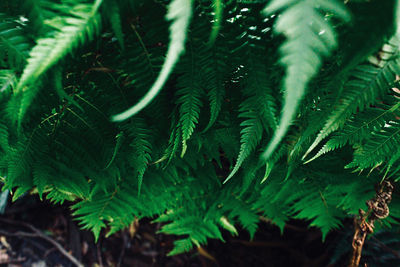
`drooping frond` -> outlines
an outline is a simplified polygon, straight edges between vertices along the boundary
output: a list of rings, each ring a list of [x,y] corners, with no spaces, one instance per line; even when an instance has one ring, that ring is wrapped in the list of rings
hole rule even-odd
[[[267,72],[265,66],[256,57],[257,53],[263,52],[253,47],[248,56],[249,59],[248,64],[247,74],[245,77],[245,83],[244,96],[248,98],[241,103],[239,111],[239,118],[246,118],[241,124],[242,129],[241,134],[241,145],[239,154],[235,166],[225,181],[226,183],[237,172],[244,161],[255,149],[261,140],[264,131],[274,130],[276,127],[276,106],[275,101],[271,94],[271,84],[266,73]]]
[[[260,117],[258,117],[256,113],[251,111],[248,111],[246,105],[245,107],[246,102],[244,102],[240,110],[240,116],[247,119],[239,125],[244,128],[241,131],[241,145],[239,154],[235,165],[233,169],[229,175],[224,182],[225,183],[233,177],[233,175],[237,172],[244,161],[255,149],[262,137],[262,134],[264,130],[262,122]]]
[[[27,66],[25,68],[18,85],[18,90],[29,90],[24,87],[30,84],[34,84],[36,79],[46,72],[50,68],[57,63],[70,52],[73,48],[77,47],[79,43],[84,43],[86,38],[91,39],[98,33],[100,21],[97,11],[102,2],[101,0],[97,0],[92,4],[86,4],[82,3],[78,5],[68,5],[54,4],[50,7],[58,10],[62,12],[65,17],[55,17],[51,18],[52,24],[55,30],[54,36],[46,37],[38,40],[30,53]]]
[[[369,62],[359,65],[351,72],[351,76],[344,86],[343,92],[334,106],[334,110],[327,120],[324,126],[303,157],[304,158],[325,138],[331,133],[342,127],[348,118],[357,111],[362,111],[366,107],[376,101],[378,97],[382,96],[389,91],[391,85],[394,83],[396,74],[400,72],[398,49],[398,37],[394,36],[389,42],[383,46],[381,51],[376,55],[369,58]]]
[[[342,147],[347,144],[353,145],[362,142],[362,140],[368,139],[373,132],[381,130],[385,126],[386,122],[394,118],[398,112],[399,107],[400,109],[400,104],[395,96],[387,96],[382,104],[376,104],[376,106],[367,108],[365,111],[358,113],[355,117],[348,120],[341,130],[337,131],[318,152],[314,157],[307,161],[307,163],[326,153]],[[393,105],[389,104],[391,101]]]
[[[152,147],[151,136],[147,126],[142,120],[136,119],[130,126],[127,130],[132,137],[132,141],[129,145],[132,151],[128,159],[130,164],[134,170],[136,178],[138,181],[138,193],[140,194],[144,174],[150,163],[151,157]]]
[[[282,56],[281,63],[286,69],[286,75],[283,83],[284,97],[284,102],[279,125],[263,156],[265,159],[269,157],[283,138],[296,114],[297,108],[311,78],[313,78],[319,69],[322,63],[322,56],[329,56],[331,52],[337,45],[335,33],[332,25],[325,17],[325,12],[333,14],[342,19],[349,20],[349,15],[346,9],[338,1],[320,0],[283,1],[275,0],[270,2],[264,10],[265,14],[269,15],[282,11],[276,22],[275,31],[282,34],[287,38],[280,49]]]
[[[222,24],[223,10],[223,1],[221,0],[213,0],[212,2],[214,13],[214,17],[212,29],[208,42],[208,44],[212,45],[215,41],[217,38]]]
[[[187,32],[192,14],[192,0],[174,0],[170,3],[166,17],[166,19],[172,21],[170,28],[170,42],[164,63],[159,75],[153,85],[142,99],[132,107],[120,114],[113,116],[112,121],[122,121],[132,116],[141,110],[149,104],[161,90],[168,78],[180,56],[185,51],[185,43]]]
[[[74,2],[75,5],[65,3],[61,4],[53,3],[47,8],[51,9],[55,9],[63,15],[49,18],[49,22],[55,31],[50,35],[37,40],[37,44],[31,50],[25,67],[16,89],[16,93],[20,98],[20,109],[18,113],[18,120],[21,121],[38,90],[37,79],[45,73],[56,64],[81,43],[85,43],[86,39],[92,39],[98,34],[100,25],[100,18],[98,13],[98,9],[103,0],[97,0],[92,4],[86,4],[84,0],[78,4]]]
[[[193,246],[193,244],[200,246],[206,243],[207,238],[217,238],[222,239],[222,235],[220,231],[217,223],[212,221],[204,220],[198,217],[189,217],[189,216],[183,220],[179,220],[172,223],[166,225],[162,228],[161,232],[166,234],[177,233],[184,236],[188,234],[188,237],[177,241],[173,244],[175,244],[174,250],[170,251],[168,255],[173,255],[178,254],[189,251]],[[189,226],[194,224],[198,226],[194,229]],[[167,220],[169,217],[165,218],[159,217],[163,220]]]
[[[27,34],[24,30],[24,23],[16,18],[10,17],[4,14],[0,13],[0,65],[3,67],[8,65],[9,67],[17,70],[21,70],[27,58],[31,43],[27,37]]]
[[[188,42],[190,47],[188,52],[183,60],[181,65],[183,73],[178,79],[177,83],[180,88],[177,91],[177,103],[179,106],[179,128],[181,133],[182,149],[181,158],[185,154],[187,147],[187,140],[190,138],[194,131],[195,127],[199,120],[200,111],[202,104],[201,98],[203,94],[202,78],[201,73],[201,61],[202,50],[205,46],[200,43],[196,43],[192,40]]]
[[[12,70],[8,70],[4,69],[5,70],[0,70],[0,93],[3,93],[9,91],[9,89],[15,88],[15,87],[17,83],[17,79],[16,75]]]
[[[393,154],[393,148],[396,148],[400,141],[400,124],[397,119],[392,121],[387,121],[384,127],[377,131],[373,132],[371,138],[367,139],[366,143],[358,146],[354,153],[354,158],[352,162],[346,167],[351,168],[356,167],[361,170],[373,167],[380,165],[385,161],[390,161],[391,158],[397,154]]]
[[[113,31],[118,41],[120,46],[123,50],[125,49],[124,36],[121,24],[121,20],[119,7],[118,4],[113,1],[105,1],[103,6],[106,11],[103,12],[108,16],[109,24],[110,22],[111,26]]]
[[[209,66],[205,66],[204,70],[204,74],[206,89],[210,104],[210,118],[208,123],[204,130],[204,132],[208,130],[216,121],[221,110],[225,95],[225,86],[226,78],[228,71],[227,61],[228,57],[229,51],[225,45],[223,44],[224,40],[222,40],[220,44],[212,47],[208,57]]]
[[[105,221],[109,220],[112,218],[119,217],[123,218],[124,217],[128,220],[133,221],[133,216],[128,213],[124,209],[132,197],[131,194],[127,194],[126,189],[128,188],[122,188],[118,187],[113,191],[109,192],[105,192],[99,191],[95,192],[90,200],[85,202],[81,202],[77,204],[72,208],[75,209],[74,215],[81,219],[84,228],[90,229],[94,234],[96,241],[98,239],[101,229],[106,227]]]

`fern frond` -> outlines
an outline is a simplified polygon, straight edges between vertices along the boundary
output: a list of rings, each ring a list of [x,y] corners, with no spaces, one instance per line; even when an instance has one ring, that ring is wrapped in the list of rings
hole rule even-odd
[[[116,139],[116,143],[113,151],[111,159],[109,161],[105,167],[105,169],[109,168],[114,161],[122,145],[125,138],[123,132],[121,132],[117,134],[115,138]]]
[[[24,87],[35,82],[34,81],[59,61],[80,43],[84,43],[87,38],[91,39],[98,33],[100,21],[97,11],[103,0],[96,0],[94,4],[91,5],[80,3],[73,5],[62,5],[55,7],[63,13],[64,17],[53,18],[54,28],[57,30],[53,37],[50,37],[39,39],[33,48],[28,59],[28,63],[24,70],[17,87],[18,90],[28,90]]]
[[[239,111],[240,112],[239,117],[247,119],[239,125],[243,128],[241,132],[241,145],[239,154],[234,168],[224,182],[224,183],[231,179],[238,170],[246,158],[250,155],[261,140],[263,132],[276,128],[276,116],[275,118],[276,107],[275,100],[271,94],[270,82],[265,74],[266,73],[266,69],[263,64],[257,60],[255,54],[250,51],[248,72],[245,78],[245,84],[244,95],[249,97],[241,103]]]
[[[109,22],[116,37],[122,50],[124,50],[125,49],[124,36],[122,29],[121,23],[121,19],[119,7],[117,3],[113,1],[109,0],[105,1],[103,6],[104,8],[104,12],[108,18]]]
[[[182,136],[181,138],[182,142],[182,150],[181,157],[183,157],[186,151],[187,147],[186,143],[193,133],[196,125],[198,123],[200,111],[202,104],[201,98],[203,93],[203,90],[200,84],[200,78],[197,72],[196,63],[192,62],[192,60],[188,59],[189,69],[182,76],[178,78],[178,84],[180,88],[177,92],[178,98],[177,102],[176,102],[179,106],[179,128],[181,132]]]
[[[223,14],[223,4],[222,0],[213,0],[212,2],[214,14],[213,24],[210,36],[208,42],[209,45],[212,45],[215,41],[217,38],[221,27]]]
[[[242,201],[239,199],[230,198],[226,203],[222,209],[224,213],[227,213],[228,218],[232,218],[234,221],[238,220],[241,225],[249,232],[251,238],[253,238],[256,231],[258,227],[257,224],[259,220],[259,216],[256,211],[252,209],[251,205]]]
[[[32,27],[34,32],[38,36],[42,36],[52,27],[45,23],[46,20],[56,16],[57,9],[52,9],[55,3],[50,0],[25,0],[24,3],[24,10],[26,10],[29,19],[29,23]]]
[[[149,164],[151,160],[152,145],[152,141],[150,133],[146,124],[144,121],[138,119],[133,122],[127,130],[128,130],[130,137],[132,137],[132,141],[129,145],[132,150],[129,156],[129,165],[133,167],[135,173],[135,177],[138,181],[138,194],[140,194],[143,181],[143,177]]]
[[[317,226],[321,228],[323,241],[324,240],[328,232],[334,228],[338,228],[341,224],[340,219],[343,215],[343,211],[339,209],[334,205],[330,204],[340,197],[334,194],[337,192],[328,191],[329,189],[323,191],[315,190],[310,194],[310,189],[303,188],[310,185],[313,186],[315,185],[305,183],[301,185],[300,190],[301,193],[297,199],[294,203],[292,207],[295,213],[296,213],[295,218],[304,219],[311,219],[312,221],[310,225],[313,226]]]
[[[395,103],[392,107],[385,104],[377,104],[377,106],[368,108],[364,111],[359,113],[355,117],[348,120],[342,129],[335,133],[319,151],[316,155],[304,163],[308,163],[326,153],[342,147],[347,144],[353,145],[369,138],[374,131],[378,131],[385,126],[386,122],[393,118],[394,113],[400,108],[400,103],[395,97],[391,96],[391,100]]]
[[[388,44],[384,45],[379,55],[370,57],[370,63],[362,64],[356,67],[351,74],[351,78],[345,83],[343,92],[334,108],[334,110],[327,120],[324,126],[303,157],[303,159],[325,138],[331,133],[342,127],[348,118],[357,111],[362,111],[366,107],[376,101],[378,97],[383,95],[389,91],[390,87],[394,82],[397,73],[400,73],[400,64],[398,52],[398,37],[393,37]]]
[[[193,0],[173,0],[168,7],[168,12],[165,19],[173,21],[170,27],[170,41],[164,63],[160,73],[153,85],[142,99],[132,107],[122,113],[119,114],[112,117],[112,121],[122,121],[136,114],[150,103],[160,91],[168,78],[179,58],[185,49],[185,43],[187,32],[192,14],[192,6]]]
[[[398,120],[394,120],[392,121],[388,121],[382,129],[372,133],[372,137],[365,142],[367,143],[358,146],[354,154],[354,158],[352,162],[345,167],[351,168],[356,167],[360,170],[381,165],[384,161],[388,160],[395,155],[393,155],[393,148],[396,148],[400,143],[400,124]]]
[[[206,243],[207,238],[217,238],[223,240],[222,235],[218,227],[216,222],[205,220],[199,217],[186,216],[188,217],[184,218],[174,221],[162,227],[160,232],[168,234],[187,235],[189,236],[183,240],[177,242],[177,246],[167,255],[173,255],[185,252],[187,249],[191,249],[193,245],[189,245],[189,242],[198,246],[202,245]],[[191,225],[197,225],[196,229],[192,228]],[[163,218],[163,220],[168,220],[167,218]]]
[[[39,126],[28,136],[18,142],[14,145],[9,147],[6,155],[7,163],[7,180],[4,185],[6,189],[18,188],[13,195],[13,200],[15,200],[24,193],[34,186],[31,173],[33,164],[35,160],[34,159],[46,152],[48,141],[47,136],[43,127]]]
[[[225,95],[225,87],[226,75],[228,68],[226,61],[228,58],[229,52],[226,47],[223,40],[211,48],[211,52],[208,59],[210,66],[205,66],[203,71],[203,75],[205,79],[205,83],[209,99],[210,107],[210,118],[208,123],[203,132],[205,132],[214,124],[217,119],[222,107],[223,102]]]
[[[283,231],[286,221],[296,218],[322,229],[324,238],[330,229],[339,227],[342,220],[354,214],[375,194],[374,185],[384,177],[398,181],[400,168],[400,91],[398,46],[394,38],[373,57],[367,58],[391,34],[393,26],[393,1],[346,3],[354,16],[353,25],[348,25],[335,18],[348,18],[347,12],[338,2],[329,0],[269,0],[267,6],[268,18],[259,13],[265,4],[259,1],[187,0],[154,1],[140,0],[0,0],[0,99],[0,181],[13,195],[14,200],[30,191],[53,203],[72,202],[73,214],[83,228],[90,229],[98,240],[101,231],[107,230],[106,237],[130,225],[132,221],[147,218],[163,223],[162,232],[181,236],[171,254],[179,253],[206,244],[208,238],[223,239],[223,234],[237,235],[239,225],[253,237],[260,217],[275,224]],[[335,117],[328,141],[317,156],[332,150],[308,165],[302,165],[301,157],[329,119]],[[146,106],[142,113],[117,124],[111,122],[109,116],[128,109],[130,103],[139,103],[115,119],[125,119]],[[375,167],[379,172],[355,175],[345,168],[352,156],[354,161],[347,166],[361,169]],[[270,142],[271,153],[266,161],[259,162],[260,149]],[[336,45],[336,30],[343,45],[321,68],[323,59],[331,54]],[[394,217],[400,216],[394,196],[391,208]],[[283,142],[279,142],[293,121],[293,126]],[[99,34],[100,21],[108,23]],[[280,124],[276,109],[282,110]],[[182,151],[182,157],[175,157],[177,151]],[[390,217],[384,224],[395,223]],[[304,93],[308,98],[299,104]],[[275,90],[279,82],[283,90]]]
[[[338,17],[345,20],[349,20],[349,14],[342,4],[336,1],[322,0],[316,0],[286,1],[274,0],[269,3],[263,12],[268,16],[284,9],[276,21],[275,32],[284,34],[287,39],[280,49],[282,55],[281,64],[285,66],[286,70],[286,75],[283,83],[284,93],[284,102],[279,125],[263,156],[264,160],[270,156],[287,132],[292,120],[295,116],[297,108],[310,80],[318,71],[322,62],[322,56],[329,56],[332,50],[337,46],[335,32],[330,22],[324,18],[324,12],[332,13]]]
[[[2,122],[0,122],[0,148],[5,152],[9,151],[10,147],[9,140],[9,130],[7,126]]]
[[[90,229],[94,233],[96,242],[98,239],[101,229],[106,227],[106,222],[111,222],[109,221],[124,219],[123,225],[127,225],[134,220],[134,216],[132,213],[132,209],[129,205],[133,203],[137,203],[134,196],[129,191],[130,187],[116,187],[113,191],[105,193],[105,192],[97,190],[93,193],[91,200],[79,202],[71,208],[75,210],[73,214],[80,220],[84,229]]]
[[[4,70],[0,70],[0,93],[4,93],[9,91],[9,89],[15,89],[15,87],[17,83],[17,78],[15,73],[13,72],[15,71],[10,70],[2,69]]]
[[[24,25],[17,18],[13,18],[1,13],[0,14],[0,62],[7,61],[7,65],[11,68],[13,68],[16,70],[21,70],[26,61],[31,44],[30,40],[27,37],[27,33],[23,30]]]
[[[235,173],[237,172],[244,161],[254,150],[260,141],[261,140],[263,131],[264,131],[263,124],[260,117],[258,117],[258,114],[253,111],[249,111],[246,105],[250,102],[248,99],[246,104],[246,100],[241,107],[239,117],[246,118],[240,125],[243,129],[241,131],[241,139],[240,137],[241,144],[240,151],[235,165],[233,169],[229,175],[224,182],[225,183],[232,178]]]
[[[68,195],[74,200],[77,198],[82,199],[88,198],[90,190],[89,184],[83,172],[81,172],[70,167],[68,163],[59,162],[52,160],[54,161],[50,161],[45,164],[53,167],[51,172],[46,173],[52,175],[51,180],[46,184],[50,186],[50,192],[52,187],[57,188],[61,192]],[[43,177],[36,177],[35,182],[41,179]],[[58,199],[52,199],[55,200],[58,202]],[[41,182],[42,185],[45,182]],[[48,198],[52,198],[48,196]],[[63,202],[63,200],[60,201]]]
[[[20,79],[16,89],[16,94],[22,95],[20,102],[20,109],[18,113],[18,120],[21,121],[25,114],[31,102],[37,93],[38,89],[35,85],[38,78],[45,73],[81,43],[85,42],[87,38],[92,39],[99,32],[100,18],[97,11],[103,0],[96,0],[93,5],[78,2],[73,5],[52,4],[52,7],[62,12],[63,17],[56,17],[52,18],[52,25],[56,30],[54,35],[37,40],[37,43],[30,52],[27,60],[27,64]]]

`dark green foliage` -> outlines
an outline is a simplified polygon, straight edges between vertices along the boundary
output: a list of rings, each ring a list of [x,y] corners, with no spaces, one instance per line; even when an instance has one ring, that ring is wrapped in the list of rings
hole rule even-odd
[[[163,223],[162,233],[182,235],[171,254],[180,253],[206,243],[208,238],[222,239],[224,230],[236,235],[240,226],[253,237],[261,215],[282,229],[290,218],[302,219],[321,229],[324,238],[331,229],[341,227],[343,219],[354,215],[374,193],[374,185],[386,177],[397,181],[400,168],[399,35],[393,29],[399,24],[394,14],[394,1],[350,1],[346,4],[325,0],[219,1],[175,0],[171,1],[51,0],[7,1],[0,2],[0,165],[3,188],[11,190],[14,200],[29,191],[55,203],[69,202],[73,213],[83,227],[92,230],[97,239],[103,230],[109,235],[127,226],[137,218],[150,218]],[[397,224],[399,202],[394,201],[386,225]]]

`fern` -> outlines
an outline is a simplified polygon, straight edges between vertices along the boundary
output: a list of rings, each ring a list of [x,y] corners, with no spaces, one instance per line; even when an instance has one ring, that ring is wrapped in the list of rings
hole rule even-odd
[[[287,221],[298,219],[320,229],[324,239],[330,230],[340,228],[344,220],[355,215],[374,194],[374,186],[383,179],[399,180],[400,162],[399,91],[399,65],[397,36],[391,38],[397,21],[393,19],[393,1],[348,1],[345,8],[338,2],[325,0],[269,1],[267,7],[258,1],[137,1],[35,0],[19,1],[3,0],[0,5],[0,173],[5,190],[10,190],[14,201],[28,193],[37,193],[42,200],[71,205],[73,214],[83,228],[91,230],[97,240],[102,233],[108,236],[143,218],[150,218],[163,224],[161,232],[179,236],[171,255],[205,245],[210,238],[222,239],[227,234],[236,235],[243,230],[254,236],[262,218],[283,230]],[[392,217],[384,222],[385,227],[397,225],[399,203],[395,195],[390,208]],[[301,158],[317,148],[321,149],[305,166]],[[351,11],[352,24],[345,23]],[[276,110],[282,110],[279,121]],[[355,175],[349,168],[360,171]],[[259,151],[270,143],[266,151]],[[182,157],[175,156],[179,150]]]
[[[1,87],[0,89],[0,93],[2,93],[10,91],[9,89],[14,89],[17,83],[17,79],[16,75],[12,70],[8,70],[4,69],[5,70],[0,70],[0,83]]]
[[[239,154],[235,166],[225,181],[226,182],[237,172],[244,161],[255,149],[261,140],[263,132],[276,128],[275,105],[274,99],[271,94],[270,83],[265,75],[261,75],[257,72],[266,72],[264,66],[258,62],[255,56],[259,50],[250,52],[249,56],[249,64],[248,73],[246,79],[246,85],[244,95],[248,97],[241,105],[239,111],[240,112],[239,117],[247,119],[240,124],[243,128],[241,132],[241,145]]]
[[[357,167],[361,169],[364,169],[376,166],[382,164],[384,160],[389,160],[392,156],[390,153],[393,151],[393,147],[396,147],[399,141],[400,133],[400,127],[398,121],[390,121],[379,131],[373,132],[372,137],[363,145],[357,148],[354,154],[353,162],[348,165],[349,168],[353,167]]]
[[[201,98],[203,93],[203,89],[201,85],[201,79],[199,66],[202,46],[194,47],[196,44],[189,40],[190,50],[183,61],[182,68],[185,68],[184,72],[178,79],[177,83],[180,88],[177,92],[178,97],[176,102],[179,106],[179,128],[181,133],[182,149],[181,157],[183,157],[187,149],[187,141],[191,136],[199,119],[199,115],[202,104]]]
[[[329,56],[331,52],[336,46],[335,32],[331,25],[318,10],[322,12],[331,12],[340,18],[347,20],[349,19],[349,14],[338,2],[322,0],[314,1],[302,0],[304,1],[280,1],[276,0],[267,5],[264,11],[265,14],[270,15],[280,10],[285,9],[277,20],[275,30],[278,33],[282,33],[287,37],[287,41],[281,46],[281,52],[283,56],[281,60],[282,64],[286,67],[286,74],[283,86],[284,90],[284,104],[282,108],[282,113],[279,125],[271,141],[263,155],[264,158],[268,158],[272,153],[285,135],[291,122],[295,115],[299,101],[304,94],[307,85],[310,80],[317,72],[322,62],[321,56]]]
[[[183,53],[187,30],[189,25],[192,13],[192,0],[175,0],[170,3],[169,10],[166,16],[167,20],[172,20],[173,22],[170,27],[170,43],[166,58],[161,71],[157,79],[146,95],[137,104],[126,111],[113,117],[113,121],[122,121],[132,116],[148,105],[160,91],[177,61],[181,53]]]
[[[373,132],[378,131],[383,128],[388,120],[392,119],[394,115],[400,106],[395,97],[391,96],[386,98],[389,99],[394,103],[393,106],[386,104],[377,104],[377,106],[368,108],[363,112],[358,114],[357,117],[348,120],[344,126],[343,129],[336,132],[318,152],[314,157],[307,161],[307,163],[326,153],[342,147],[347,144],[353,145],[359,143],[363,140],[369,138]]]
[[[204,83],[206,84],[207,94],[209,98],[210,106],[210,118],[208,123],[204,130],[204,132],[211,128],[217,119],[222,107],[225,95],[225,80],[228,73],[228,67],[226,61],[228,58],[228,52],[226,48],[223,44],[224,40],[222,40],[220,45],[213,46],[209,54],[208,61],[210,66],[206,65],[203,71],[205,79]]]
[[[213,0],[213,2],[214,18],[212,30],[210,35],[208,43],[211,44],[213,44],[217,38],[221,27],[222,16],[223,10],[223,4],[221,0]]]
[[[0,62],[2,62],[3,67],[8,65],[11,68],[18,70],[22,68],[26,61],[31,44],[30,40],[26,37],[26,33],[24,31],[24,26],[22,21],[18,21],[18,19],[10,17],[4,14],[0,13]]]
[[[16,88],[16,94],[21,95],[20,100],[20,109],[18,113],[18,120],[21,121],[25,114],[31,102],[37,93],[37,87],[34,86],[38,78],[67,55],[73,48],[77,47],[79,43],[84,43],[86,38],[93,39],[99,30],[100,19],[97,11],[103,0],[97,0],[93,5],[82,3],[78,5],[62,5],[52,4],[50,7],[60,10],[65,14],[65,17],[51,17],[49,23],[53,25],[55,32],[52,36],[45,37],[38,40],[36,45],[32,49],[29,54],[25,68]]]
[[[118,4],[116,4],[110,1],[105,1],[103,7],[104,5],[104,8],[109,10],[109,12],[105,11],[105,15],[109,15],[109,21],[116,37],[122,50],[126,49],[125,48],[124,39],[123,29],[122,31],[120,12]]]
[[[395,75],[400,71],[397,51],[398,49],[398,44],[397,37],[393,37],[388,44],[384,45],[380,54],[370,58],[370,63],[358,65],[352,73],[352,77],[346,83],[342,95],[334,108],[335,110],[328,119],[317,137],[304,156],[305,157],[327,136],[334,131],[342,127],[345,121],[354,113],[358,110],[362,111],[367,106],[375,102],[377,97],[383,95],[395,81]]]
[[[47,31],[51,29],[51,26],[45,23],[46,20],[57,15],[56,10],[58,9],[48,8],[54,5],[54,2],[46,0],[28,0],[24,2],[24,9],[28,15],[29,19],[32,23],[31,27],[33,28],[35,34],[39,35],[38,36],[46,34]]]
[[[133,127],[132,126],[128,128],[128,131],[132,129],[136,130],[130,134],[134,135],[133,141],[130,145],[133,151],[130,157],[131,159],[130,165],[132,166],[137,174],[138,184],[138,192],[140,195],[141,188],[143,181],[143,177],[147,168],[150,163],[151,159],[152,145],[150,133],[147,129],[146,124],[142,121],[136,120]]]

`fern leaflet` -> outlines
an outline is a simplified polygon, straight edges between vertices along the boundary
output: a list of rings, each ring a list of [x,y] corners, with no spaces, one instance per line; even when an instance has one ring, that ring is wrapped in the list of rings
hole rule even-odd
[[[150,103],[158,94],[167,80],[174,67],[178,60],[180,55],[184,52],[185,48],[184,48],[187,32],[192,14],[192,6],[193,0],[173,0],[168,7],[168,12],[165,19],[173,21],[170,27],[170,42],[164,63],[160,73],[153,85],[142,99],[136,104],[124,112],[112,117],[112,121],[122,121],[136,114]]]
[[[277,18],[275,29],[276,33],[283,33],[287,38],[286,42],[280,48],[282,56],[281,62],[286,68],[286,74],[283,85],[284,91],[284,102],[279,125],[263,156],[264,160],[268,158],[278,145],[288,130],[292,120],[295,116],[299,104],[310,80],[317,72],[322,62],[322,56],[329,56],[331,52],[337,45],[336,41],[335,32],[330,22],[326,20],[321,12],[330,12],[345,20],[349,20],[349,15],[342,5],[338,1],[324,0],[317,0],[285,1],[275,0],[270,2],[264,10],[265,14],[270,15],[283,9],[282,14]]]

